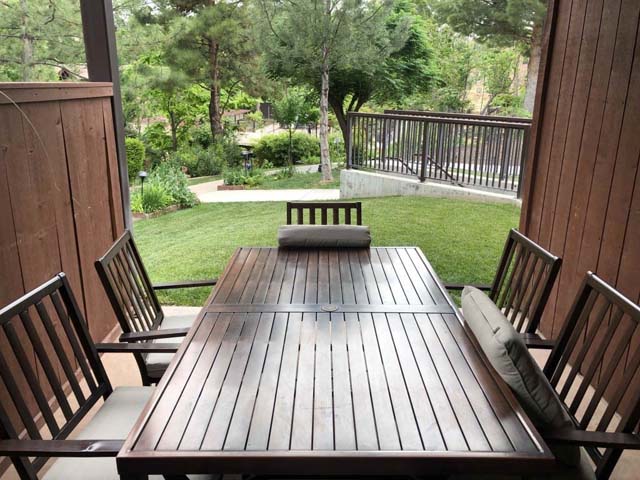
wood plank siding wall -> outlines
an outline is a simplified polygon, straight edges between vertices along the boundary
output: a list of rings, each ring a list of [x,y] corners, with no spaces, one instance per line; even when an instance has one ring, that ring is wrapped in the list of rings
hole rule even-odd
[[[635,301],[640,301],[640,120],[640,2],[636,0],[550,0],[545,46],[533,124],[528,166],[520,227],[521,231],[564,260],[559,279],[540,326],[545,334],[556,337],[586,271],[591,270]]]
[[[115,328],[116,321],[93,264],[124,230],[124,220],[119,181],[111,102],[112,89],[110,83],[57,84],[0,84],[0,306],[6,305],[61,271],[67,273],[94,340],[102,340]],[[37,364],[35,369],[46,391],[50,391],[41,367]],[[6,402],[8,393],[4,385],[0,381],[0,402]],[[11,351],[6,338],[0,337],[0,347],[4,353]],[[17,335],[27,335],[21,328]],[[0,472],[6,463],[0,461]]]

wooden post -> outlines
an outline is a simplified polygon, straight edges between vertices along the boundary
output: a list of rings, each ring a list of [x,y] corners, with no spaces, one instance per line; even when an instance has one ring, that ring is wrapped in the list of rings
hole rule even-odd
[[[352,142],[352,116],[351,112],[347,112],[347,134],[346,143],[345,147],[347,156],[347,163],[346,168],[351,170],[352,166],[352,152],[351,148]]]
[[[517,194],[517,198],[522,198],[522,192],[523,182],[529,146],[530,137],[531,131],[531,127],[529,126],[524,128],[523,134],[522,147],[520,158],[518,180]]]
[[[120,80],[119,76],[112,2],[111,0],[80,0],[83,32],[88,72],[90,81],[112,82],[113,86],[112,106],[119,170],[120,186],[125,227],[130,230],[132,226],[132,218],[130,208],[129,185],[124,136],[125,127],[120,88]]]
[[[428,135],[427,137],[428,127],[429,123],[427,121],[423,121],[422,136],[423,136],[422,141],[422,150],[420,171],[419,178],[422,183],[426,180],[426,171],[428,143]]]

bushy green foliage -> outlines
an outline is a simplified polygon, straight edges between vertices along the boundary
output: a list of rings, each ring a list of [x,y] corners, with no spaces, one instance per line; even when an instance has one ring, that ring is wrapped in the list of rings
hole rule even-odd
[[[201,176],[218,175],[226,168],[227,164],[221,153],[221,148],[217,145],[213,145],[205,149],[196,149],[196,163],[194,168],[190,173],[194,176]]]
[[[288,133],[282,133],[262,136],[253,149],[258,162],[270,161],[274,166],[283,166],[288,163],[289,141],[289,137]],[[318,140],[313,136],[306,134],[297,132],[292,134],[291,143],[291,154],[293,163],[300,163],[304,158],[320,156],[320,149]]]
[[[127,161],[128,173],[130,179],[134,179],[143,168],[145,157],[145,145],[140,139],[129,137],[125,139],[125,148]]]
[[[189,190],[188,185],[187,177],[182,171],[180,165],[172,161],[165,161],[153,169],[143,188],[139,189],[132,195],[131,202],[131,207],[133,212],[143,213],[151,213],[162,209],[171,205],[177,205],[183,208],[187,208],[195,206],[198,202],[197,198],[194,193]]]
[[[498,114],[508,116],[515,116],[527,118],[531,118],[531,113],[526,110],[523,106],[523,96],[506,93],[507,94],[500,94],[495,97],[491,103],[492,107],[497,108]]]
[[[149,183],[162,186],[166,192],[171,198],[171,203],[185,208],[194,206],[197,202],[197,198],[194,193],[189,190],[187,177],[182,171],[179,165],[172,162],[167,161],[162,163],[154,169],[149,177]]]
[[[152,166],[159,164],[163,159],[166,153],[172,149],[172,140],[166,129],[166,125],[161,122],[157,122],[148,126],[144,131],[142,135],[142,140],[145,145],[147,155],[151,162]]]
[[[160,210],[172,204],[172,199],[170,195],[166,190],[162,184],[150,181],[144,185],[144,189],[135,192],[131,199],[131,207],[133,212],[138,213],[152,213]]]
[[[207,142],[195,141],[189,145],[185,145],[181,147],[175,152],[169,155],[169,160],[178,165],[186,167],[190,176],[203,176],[218,175],[228,167],[235,167],[241,165],[242,159],[241,149],[237,144],[234,137],[225,135],[221,137],[214,143],[207,144]]]
[[[209,125],[203,123],[199,123],[191,126],[188,130],[188,135],[189,141],[193,144],[198,145],[205,149],[212,145],[213,141]]]
[[[261,111],[257,111],[251,112],[245,115],[245,119],[248,121],[252,122],[253,126],[256,128],[261,128],[264,124],[264,117]]]
[[[241,168],[232,168],[224,171],[223,180],[225,185],[245,185],[252,187],[259,185],[264,181],[264,174],[262,170],[258,168],[254,168],[250,170],[246,170]]]

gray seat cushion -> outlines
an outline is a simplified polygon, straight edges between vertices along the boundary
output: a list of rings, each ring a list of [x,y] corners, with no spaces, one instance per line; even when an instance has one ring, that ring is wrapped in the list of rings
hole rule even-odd
[[[371,238],[370,231],[368,226],[349,225],[287,225],[285,226],[280,226],[278,232],[278,246],[283,247],[334,248],[338,247],[353,248],[365,248],[370,246],[371,242]]]
[[[145,361],[148,375],[154,378],[161,378],[173,357],[173,353],[151,353],[146,356]],[[190,328],[195,320],[196,315],[167,315],[163,320],[159,329],[186,328]],[[184,337],[174,337],[172,338],[160,339],[156,340],[157,342],[168,343],[180,343]]]
[[[521,405],[536,427],[546,429],[573,426],[572,422],[553,389],[529,352],[520,335],[500,310],[486,294],[473,287],[465,287],[462,294],[462,310],[465,321],[471,329],[491,364],[503,379],[511,388]],[[568,446],[555,446],[552,451],[563,462],[570,465],[580,465],[580,452],[578,447]]]
[[[98,411],[74,439],[111,440],[125,440],[153,392],[154,387],[120,387],[115,389]],[[42,476],[43,480],[119,480],[115,458],[61,458],[56,460],[48,471]],[[213,475],[201,476],[189,476],[191,480],[203,480],[216,479],[219,477]],[[149,476],[149,480],[164,480],[164,476]]]

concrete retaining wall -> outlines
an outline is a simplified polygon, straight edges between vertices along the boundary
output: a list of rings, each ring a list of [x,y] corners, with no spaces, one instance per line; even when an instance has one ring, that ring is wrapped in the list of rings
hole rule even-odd
[[[433,182],[426,182],[422,183],[416,178],[395,176],[387,174],[368,172],[350,169],[341,171],[340,192],[340,197],[345,199],[354,198],[397,196],[424,196],[461,199],[485,202],[508,203],[520,205],[521,201],[513,195],[493,192]]]

